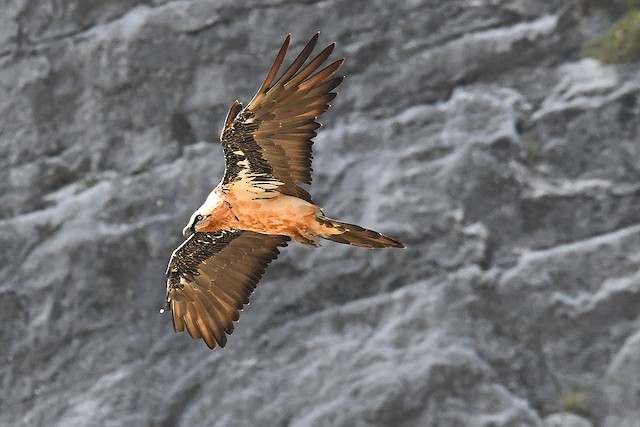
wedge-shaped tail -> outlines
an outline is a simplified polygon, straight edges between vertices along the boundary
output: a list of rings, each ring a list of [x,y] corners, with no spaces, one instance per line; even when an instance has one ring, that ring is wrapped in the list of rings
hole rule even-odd
[[[318,235],[323,238],[340,243],[348,244],[361,247],[370,248],[386,248],[390,247],[397,248],[405,248],[404,244],[390,237],[375,231],[363,228],[357,225],[345,223],[324,217],[317,219],[321,226],[322,230]]]

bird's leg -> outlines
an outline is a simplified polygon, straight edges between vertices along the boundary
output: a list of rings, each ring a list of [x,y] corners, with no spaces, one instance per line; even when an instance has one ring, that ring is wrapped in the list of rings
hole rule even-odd
[[[312,234],[307,233],[303,233],[299,230],[297,230],[296,234],[291,236],[296,242],[300,243],[305,246],[313,248],[319,247],[320,243],[318,239]]]

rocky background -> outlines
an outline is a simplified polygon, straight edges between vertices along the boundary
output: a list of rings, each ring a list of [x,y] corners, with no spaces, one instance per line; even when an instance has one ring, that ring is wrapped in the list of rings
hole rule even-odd
[[[0,30],[0,426],[639,426],[640,420],[640,73],[633,55],[610,65],[585,57],[585,47],[631,7],[623,1],[572,0],[272,1],[63,0],[57,1],[2,0]],[[292,244],[269,269],[225,349],[209,351],[203,343],[173,332],[169,315],[159,315],[165,292],[164,270],[171,252],[182,240],[180,229],[222,175],[224,158],[216,137],[232,100],[248,101],[263,79],[285,35],[291,31],[296,51],[319,29],[323,45],[337,40],[337,55],[348,58],[342,72],[347,76],[316,140],[313,196],[329,215],[385,232],[404,241],[409,249],[371,251],[327,242],[316,251]]]

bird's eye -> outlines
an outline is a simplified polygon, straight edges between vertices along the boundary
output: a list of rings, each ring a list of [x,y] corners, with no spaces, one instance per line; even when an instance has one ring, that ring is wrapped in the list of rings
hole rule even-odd
[[[189,228],[191,228],[190,229],[192,233],[196,233],[196,228],[195,228],[198,223],[203,220],[203,216],[200,214],[198,214],[194,219]]]

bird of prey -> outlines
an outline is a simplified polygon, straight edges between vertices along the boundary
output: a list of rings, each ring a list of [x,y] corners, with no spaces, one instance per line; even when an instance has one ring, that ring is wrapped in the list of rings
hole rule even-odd
[[[291,38],[287,36],[266,78],[246,108],[236,100],[230,108],[220,137],[224,152],[226,167],[222,180],[193,214],[183,232],[187,240],[173,252],[167,271],[167,297],[165,310],[171,310],[175,332],[186,329],[193,338],[202,338],[210,348],[226,346],[226,334],[230,334],[241,310],[269,264],[290,239],[310,247],[319,246],[319,238],[367,248],[404,247],[399,241],[374,231],[326,217],[300,183],[311,184],[312,139],[320,125],[316,118],[329,108],[329,102],[337,95],[333,91],[344,78],[333,76],[345,60],[339,59],[324,67],[336,44],[330,45],[308,61],[319,37],[316,33],[286,70],[276,79],[287,52]]]

